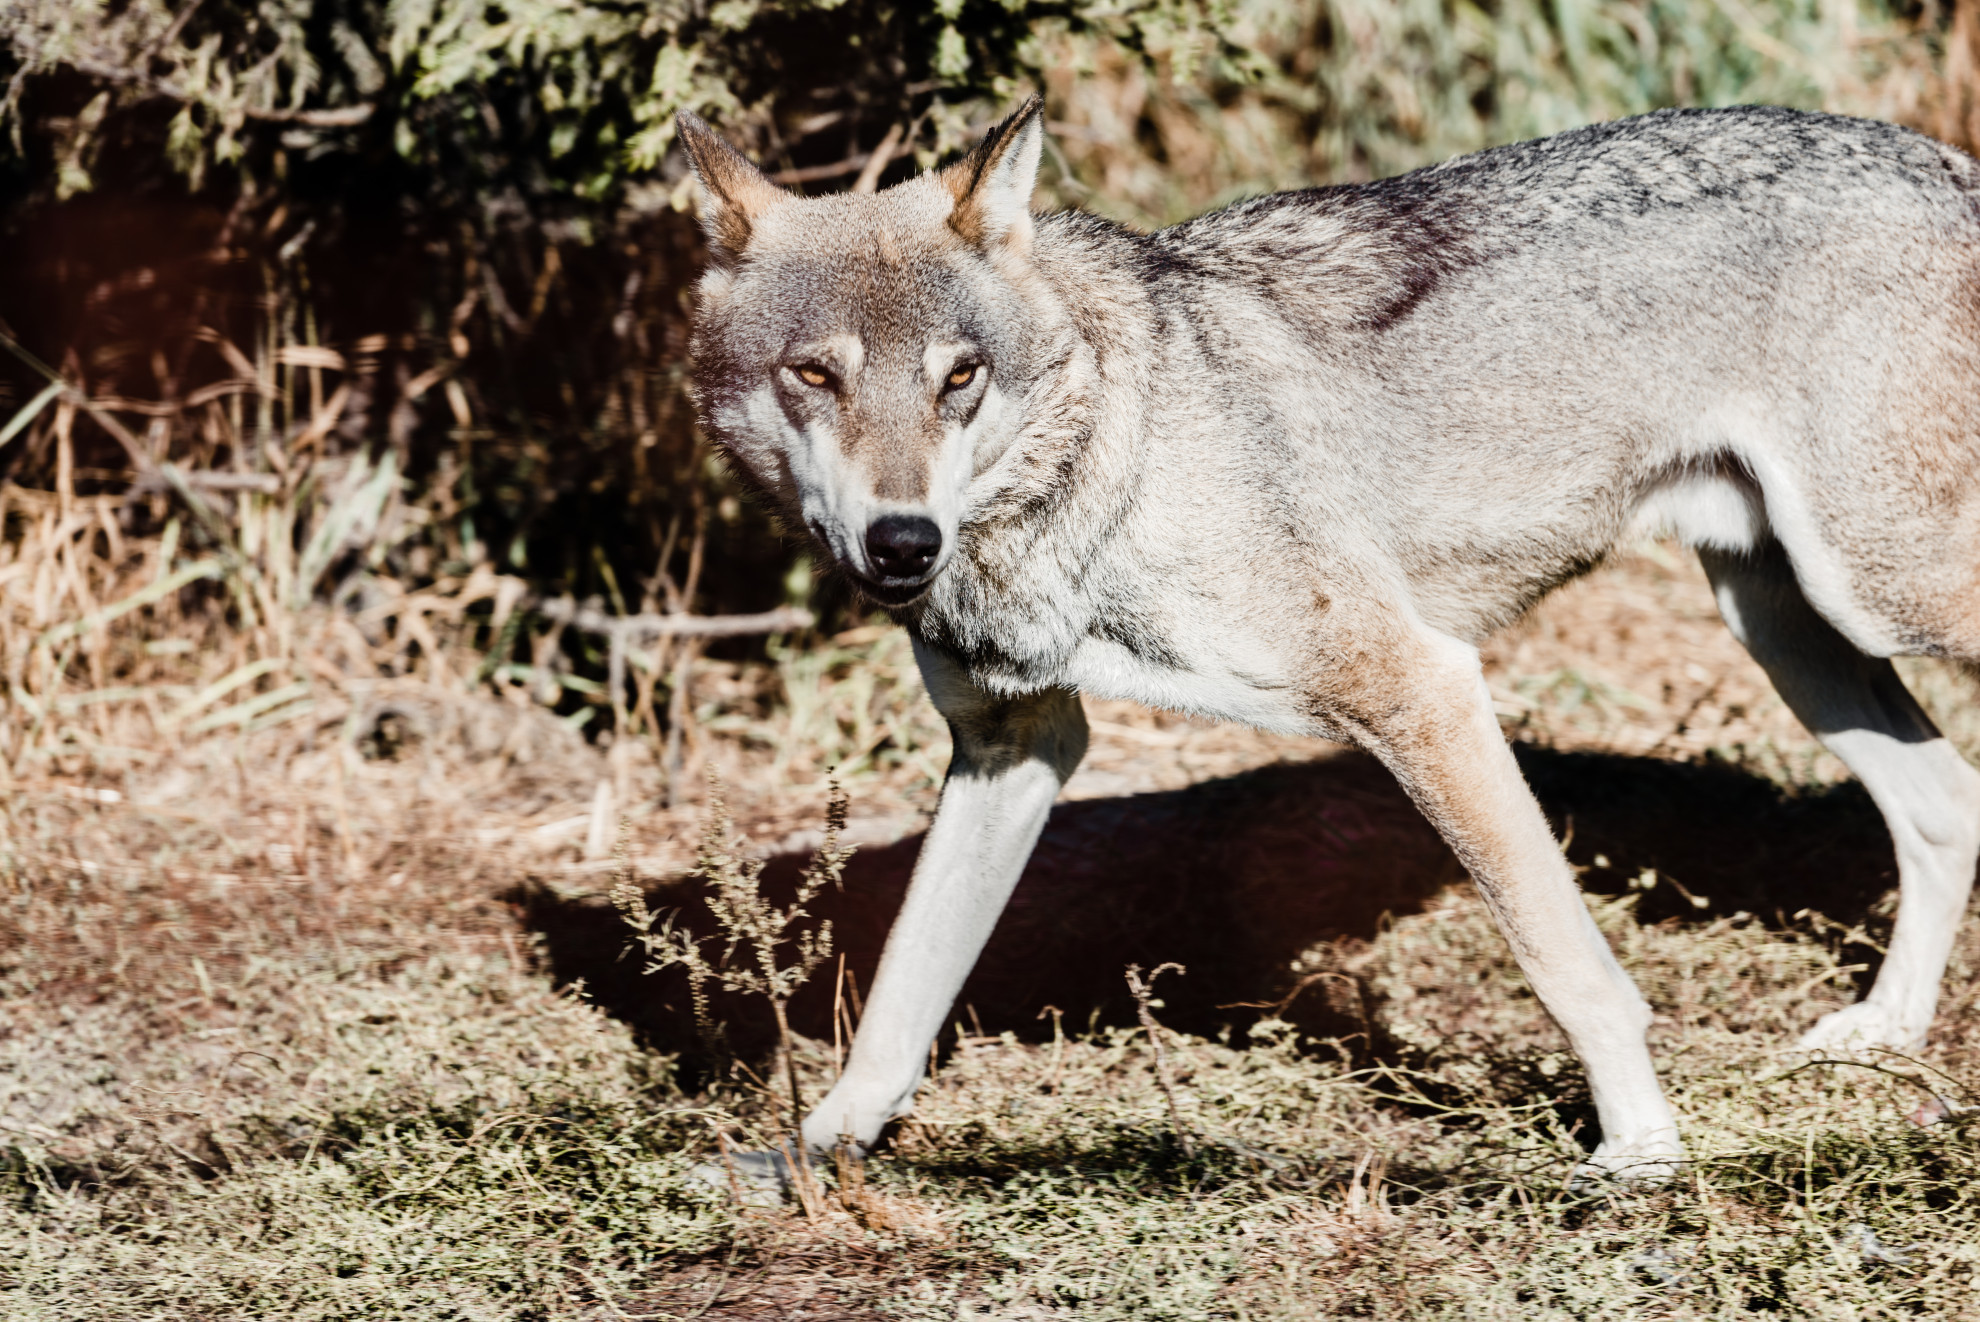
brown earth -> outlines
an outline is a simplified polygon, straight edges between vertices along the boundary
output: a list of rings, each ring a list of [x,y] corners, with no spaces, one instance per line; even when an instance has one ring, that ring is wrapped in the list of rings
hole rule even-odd
[[[155,746],[15,778],[5,797],[8,903],[0,913],[0,1126],[93,1169],[115,1154],[164,1143],[197,1167],[224,1169],[226,1116],[248,1114],[271,1090],[312,1088],[308,1068],[262,1069],[261,1047],[337,1014],[325,994],[255,985],[261,970],[392,970],[472,964],[500,983],[546,971],[664,1050],[695,1055],[682,985],[641,975],[603,892],[624,867],[646,879],[654,907],[684,905],[700,806],[666,803],[652,752],[632,745],[601,753],[537,710],[400,682],[350,686],[305,727]],[[1121,966],[1180,961],[1189,975],[1164,984],[1166,1024],[1205,1036],[1254,1019],[1314,971],[1340,966],[1396,916],[1423,911],[1462,877],[1456,863],[1378,765],[1355,751],[1091,702],[1093,742],[957,1011],[958,1038],[1050,1039],[1054,1029],[1132,1022]],[[1889,846],[1869,801],[1800,727],[1719,623],[1701,575],[1688,555],[1650,545],[1563,591],[1485,651],[1489,681],[1527,774],[1593,889],[1619,894],[1654,873],[1638,916],[1692,923],[1751,915],[1786,926],[1807,908],[1850,930],[1867,977],[1893,874]],[[821,1043],[834,1040],[834,993],[866,987],[933,806],[943,740],[926,702],[899,686],[868,695],[866,752],[847,762],[858,856],[815,909],[834,923],[848,983],[817,982],[794,1005],[796,1028]],[[762,675],[710,663],[697,681],[703,731],[689,753],[722,773],[739,821],[786,886],[815,839],[823,777],[766,716],[723,722],[727,711],[761,699]],[[698,1309],[701,1317],[867,1317],[859,1298],[900,1265],[794,1249],[735,1267],[703,1263],[624,1308]],[[900,650],[874,629],[837,641],[855,659],[783,704],[827,706],[865,662],[900,671]],[[1366,1006],[1325,990],[1296,998],[1291,1013],[1316,1031],[1369,1032]],[[1963,679],[1914,669],[1913,684],[1959,722]],[[722,1007],[745,1039],[766,1026],[740,1004]]]

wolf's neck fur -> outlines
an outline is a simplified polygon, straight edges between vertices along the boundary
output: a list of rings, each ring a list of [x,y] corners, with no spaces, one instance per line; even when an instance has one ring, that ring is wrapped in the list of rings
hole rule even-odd
[[[1125,274],[1139,265],[1120,251],[1146,241],[1140,236],[1077,212],[1039,217],[1032,251],[1022,266],[1007,273],[1029,307],[1035,341],[1020,439],[974,482],[957,557],[923,600],[899,613],[902,622],[926,640],[962,658],[984,686],[1021,693],[1058,681],[1074,650],[1090,635],[1106,632],[1131,576],[1119,562],[1141,492],[1158,324],[1145,281]]]

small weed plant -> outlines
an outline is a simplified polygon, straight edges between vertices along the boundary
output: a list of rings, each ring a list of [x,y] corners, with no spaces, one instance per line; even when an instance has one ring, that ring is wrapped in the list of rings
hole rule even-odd
[[[648,958],[647,974],[679,965],[689,978],[694,1016],[706,1042],[719,1042],[722,1028],[710,1016],[709,984],[730,992],[764,997],[773,1011],[788,1093],[793,1142],[804,1115],[804,1102],[788,1008],[791,998],[832,954],[832,930],[829,921],[806,927],[809,905],[827,886],[838,887],[853,849],[841,846],[850,801],[836,778],[831,781],[823,838],[800,875],[792,900],[780,906],[763,892],[764,861],[745,856],[719,779],[710,775],[706,823],[697,860],[697,874],[705,883],[702,895],[720,935],[698,936],[669,917],[663,920],[648,907],[639,888],[623,872],[610,897]],[[706,949],[712,945],[720,948],[712,960]]]

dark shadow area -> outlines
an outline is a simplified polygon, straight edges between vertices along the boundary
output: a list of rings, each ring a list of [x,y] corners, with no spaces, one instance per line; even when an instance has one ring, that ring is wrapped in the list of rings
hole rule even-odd
[[[1880,926],[1871,909],[1897,881],[1895,856],[1885,824],[1866,791],[1854,781],[1818,789],[1788,791],[1760,776],[1720,762],[1685,763],[1603,754],[1520,749],[1521,767],[1559,834],[1571,837],[1568,856],[1584,869],[1582,884],[1593,893],[1620,894],[1646,866],[1683,886],[1658,885],[1642,897],[1637,913],[1645,921],[1711,921],[1743,910],[1784,928],[1801,909],[1812,909],[1848,926]],[[1879,958],[1868,947],[1852,948],[1852,962]],[[1694,906],[1687,894],[1708,902]]]
[[[1292,989],[1291,961],[1314,944],[1372,939],[1385,916],[1414,913],[1463,875],[1455,859],[1379,764],[1355,753],[1303,764],[1275,766],[1170,792],[1061,804],[1054,812],[1011,903],[955,1008],[953,1021],[968,1030],[1050,1039],[1050,1006],[1062,1011],[1067,1031],[1134,1022],[1123,966],[1177,961],[1188,973],[1161,979],[1162,1021],[1198,1035],[1246,1025]],[[1733,767],[1523,748],[1519,759],[1559,832],[1573,831],[1570,853],[1592,891],[1621,894],[1646,866],[1683,884],[1660,884],[1641,898],[1646,921],[1708,922],[1742,910],[1783,925],[1811,907],[1846,925],[1862,922],[1896,877],[1890,842],[1873,804],[1856,784],[1795,793]],[[697,1055],[685,979],[676,971],[643,977],[619,916],[599,900],[568,901],[533,888],[511,895],[527,925],[542,934],[552,973],[563,984],[583,979],[590,996],[660,1049]],[[821,894],[813,911],[830,923],[856,989],[867,989],[921,845],[919,834],[886,848],[862,850],[847,868],[843,890]],[[1364,1027],[1348,996],[1301,995],[1288,1016],[1314,1035],[1348,1035]],[[831,1041],[835,958],[792,1003],[793,1026],[805,1035]],[[716,1008],[744,1052],[768,1045],[769,1015],[760,1005],[722,1002]],[[657,887],[648,901],[698,931],[713,933],[711,918],[687,886]],[[770,861],[765,889],[785,896],[806,859],[792,854]]]

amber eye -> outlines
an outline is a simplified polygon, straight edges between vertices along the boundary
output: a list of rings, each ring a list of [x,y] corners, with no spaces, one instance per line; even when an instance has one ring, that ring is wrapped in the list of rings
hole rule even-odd
[[[806,384],[816,387],[824,387],[829,385],[831,381],[831,375],[821,368],[811,365],[804,365],[794,368],[797,374]]]
[[[947,376],[947,385],[949,389],[959,389],[966,386],[972,382],[980,368],[975,364],[966,364],[957,367]]]

